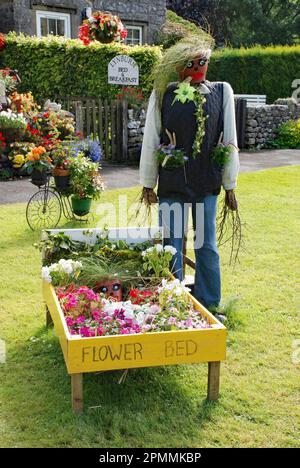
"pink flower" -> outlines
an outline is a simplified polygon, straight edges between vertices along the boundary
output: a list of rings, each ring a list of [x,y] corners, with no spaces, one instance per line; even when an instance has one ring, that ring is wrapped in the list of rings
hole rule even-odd
[[[85,316],[79,316],[76,320],[76,324],[81,324],[85,322],[86,320]]]
[[[74,325],[74,321],[72,317],[68,317],[67,316],[66,321],[68,327],[72,327]]]
[[[175,325],[177,323],[177,319],[174,317],[170,317],[168,321],[169,326],[170,325],[174,325],[173,324]]]

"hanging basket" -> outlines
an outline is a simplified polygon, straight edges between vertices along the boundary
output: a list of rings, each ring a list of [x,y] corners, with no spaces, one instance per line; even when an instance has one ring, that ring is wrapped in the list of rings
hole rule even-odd
[[[31,183],[36,186],[40,187],[46,184],[47,180],[47,170],[45,169],[42,171],[36,170],[38,169],[33,169],[33,171],[31,174]]]
[[[71,199],[72,207],[74,214],[78,216],[83,216],[87,215],[90,211],[92,200],[91,198],[85,198],[81,199],[75,198],[74,195]]]
[[[55,181],[55,185],[58,191],[62,192],[66,192],[69,188],[70,178],[70,174],[69,170],[57,168],[54,168],[53,173],[54,179]]]

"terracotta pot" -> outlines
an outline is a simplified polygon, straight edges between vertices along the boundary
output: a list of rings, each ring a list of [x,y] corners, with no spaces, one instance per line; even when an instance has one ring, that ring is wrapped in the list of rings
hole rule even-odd
[[[53,172],[55,183],[55,185],[58,191],[62,193],[66,192],[69,188],[70,178],[70,174],[69,170],[58,168],[54,168]]]
[[[70,171],[67,169],[63,169],[56,167],[53,170],[53,175],[56,176],[68,176],[70,175]]]

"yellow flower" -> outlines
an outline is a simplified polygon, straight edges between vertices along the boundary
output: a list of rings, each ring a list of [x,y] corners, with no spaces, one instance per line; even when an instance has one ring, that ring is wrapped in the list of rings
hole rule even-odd
[[[25,159],[23,155],[22,154],[18,154],[13,157],[13,167],[16,168],[20,168],[25,163]]]

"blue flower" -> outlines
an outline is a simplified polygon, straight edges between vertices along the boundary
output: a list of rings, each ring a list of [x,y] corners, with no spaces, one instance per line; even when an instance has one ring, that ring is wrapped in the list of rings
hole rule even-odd
[[[71,146],[71,150],[72,156],[77,157],[79,153],[82,153],[93,162],[100,162],[100,161],[102,157],[102,149],[99,141],[95,140],[91,140],[90,137],[87,138],[78,142],[74,142]]]

